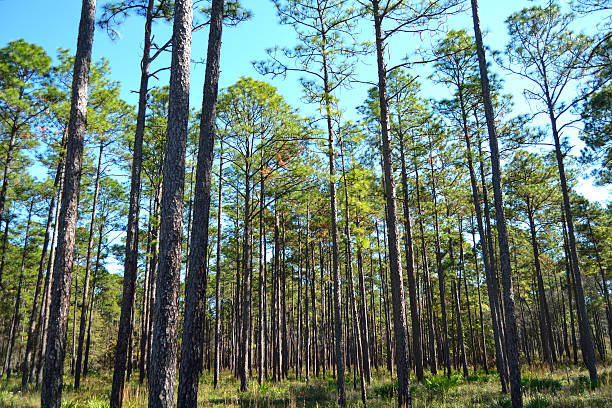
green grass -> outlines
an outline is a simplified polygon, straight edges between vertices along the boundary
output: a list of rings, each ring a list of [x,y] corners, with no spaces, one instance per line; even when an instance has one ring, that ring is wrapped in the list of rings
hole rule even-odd
[[[304,407],[336,407],[336,380],[330,375],[319,378],[312,378],[308,383],[302,378],[297,380],[293,372],[284,383],[265,382],[259,386],[255,378],[251,380],[248,393],[239,393],[239,381],[229,372],[222,373],[220,389],[214,390],[211,373],[205,372],[201,377],[198,398],[198,407]],[[612,407],[612,367],[599,368],[600,380],[596,385],[591,383],[585,371],[578,368],[564,367],[551,373],[543,368],[524,368],[522,377],[525,408],[593,408]],[[456,372],[450,379],[440,375],[434,376],[429,375],[421,385],[412,380],[413,408],[464,408],[473,407],[496,408],[510,408],[509,396],[501,393],[498,376],[493,373],[488,374],[478,371],[465,378]],[[79,392],[74,392],[71,377],[65,377],[62,408],[107,408],[112,376],[110,372],[94,373],[86,378]],[[40,392],[34,389],[23,395],[19,390],[19,378],[0,380],[0,407],[36,408],[40,406]],[[391,407],[395,406],[396,384],[385,371],[376,371],[367,390],[369,407]],[[143,408],[147,406],[147,387],[137,384],[137,374],[125,386],[124,408]],[[346,387],[348,406],[356,407],[361,405],[360,388],[354,386],[352,373],[347,373]]]

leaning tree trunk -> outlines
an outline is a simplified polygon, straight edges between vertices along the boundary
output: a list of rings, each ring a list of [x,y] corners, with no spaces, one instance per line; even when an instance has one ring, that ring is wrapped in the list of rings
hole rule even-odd
[[[198,377],[202,363],[202,345],[204,314],[204,304],[207,282],[207,273],[206,256],[208,248],[208,237],[210,198],[217,99],[224,0],[213,0],[212,5],[203,96],[202,114],[200,124],[200,134],[193,210],[193,223],[191,235],[189,263],[190,274],[186,283],[185,312],[179,373],[178,407],[186,407],[195,406],[197,402]]]
[[[372,0],[373,7],[376,43],[380,112],[380,120],[382,136],[384,172],[387,218],[387,230],[389,246],[389,267],[392,285],[392,296],[396,353],[397,376],[398,382],[398,404],[400,408],[411,406],[410,380],[409,375],[408,352],[403,275],[402,270],[397,216],[395,180],[394,180],[392,151],[389,130],[389,119],[387,89],[387,74],[384,56],[384,43],[382,29],[382,18],[379,11],[379,0]]]
[[[502,187],[500,157],[489,85],[487,66],[479,20],[477,0],[471,0],[473,19],[481,82],[484,107],[488,130],[491,153],[492,174],[495,204],[501,266],[505,314],[506,320],[506,343],[512,403],[513,408],[519,408],[523,406],[521,386],[521,377],[518,347],[518,336],[516,324],[514,298],[511,272],[507,229],[506,224],[504,202]]]
[[[71,104],[66,157],[66,165],[58,229],[58,241],[53,273],[52,295],[49,316],[49,325],[45,363],[41,393],[41,405],[46,408],[60,408],[62,390],[69,302],[69,297],[72,275],[76,228],[83,154],[83,144],[86,127],[88,80],[90,68],[95,16],[96,0],[83,0],[73,75]]]
[[[185,167],[186,142],[188,130],[189,106],[189,75],[192,26],[193,13],[191,0],[180,0],[175,2],[169,101],[161,206],[160,245],[159,264],[156,285],[156,298],[149,384],[149,408],[171,408],[174,404],[176,376],[177,342],[179,277],[181,268],[183,216],[183,202]],[[192,253],[201,254],[196,249],[192,248]],[[189,268],[199,272],[200,268]],[[197,276],[196,271],[191,276]]]

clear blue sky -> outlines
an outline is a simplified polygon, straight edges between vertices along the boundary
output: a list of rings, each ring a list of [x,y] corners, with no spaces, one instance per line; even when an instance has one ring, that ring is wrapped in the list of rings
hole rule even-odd
[[[265,49],[276,45],[291,46],[295,44],[295,35],[290,27],[280,25],[271,0],[242,1],[253,14],[252,19],[235,27],[225,28],[223,35],[220,86],[224,87],[233,83],[241,76],[250,76],[272,82],[292,105],[300,107],[309,113],[313,111],[301,102],[301,90],[297,76],[273,79],[259,75],[252,66],[252,61],[265,59]],[[31,0],[0,0],[0,47],[12,40],[20,38],[40,45],[53,57],[58,47],[75,49],[81,4],[78,0],[67,1]],[[139,82],[139,64],[142,48],[143,18],[131,17],[120,28],[121,37],[113,42],[104,30],[97,29],[94,37],[93,56],[95,60],[104,57],[110,61],[113,78],[122,82],[122,95],[129,103],[136,104],[136,93]],[[504,1],[480,0],[482,28],[488,33],[485,40],[491,48],[501,50],[506,42],[507,36],[504,20],[509,14],[520,9],[541,2],[524,0]],[[390,55],[397,61],[417,47],[426,48],[430,42],[430,38],[405,37],[394,41],[390,47]],[[348,118],[356,118],[355,108],[365,100],[367,85],[340,92],[339,98]],[[201,106],[204,64],[193,64],[191,79],[191,105],[197,108]],[[520,82],[504,73],[494,65],[494,70],[506,77],[505,91],[515,95],[516,112],[523,112],[529,109],[522,96]],[[608,202],[610,197],[610,189],[594,187],[590,181],[586,180],[579,186],[579,191],[593,199]],[[195,60],[204,60],[208,33],[205,28],[194,35],[191,57]],[[361,64],[358,72],[361,80],[374,81],[376,77],[374,56],[370,56]],[[454,28],[464,27],[471,33],[471,13],[467,13],[449,18],[447,26]],[[426,83],[423,89],[428,98],[446,98],[446,89]],[[170,24],[159,23],[154,30],[157,42],[164,43],[170,35]],[[593,20],[582,20],[576,22],[576,30],[594,28]],[[365,21],[359,27],[362,36],[370,36],[374,29]],[[429,73],[428,68],[419,68],[416,72],[424,79]],[[578,155],[580,144],[576,136],[571,136],[571,141],[578,146],[573,152]],[[168,65],[169,55],[165,61],[156,61],[156,67]],[[168,81],[166,72],[157,84],[162,85]],[[98,16],[101,11],[104,0],[99,0],[98,5]]]

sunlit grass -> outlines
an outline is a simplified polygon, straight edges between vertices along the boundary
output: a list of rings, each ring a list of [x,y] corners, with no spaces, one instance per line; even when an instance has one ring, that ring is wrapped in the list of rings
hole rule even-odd
[[[219,389],[214,389],[212,373],[206,371],[201,377],[198,398],[198,407],[304,407],[335,407],[337,395],[335,379],[328,373],[327,377],[312,378],[307,383],[303,376],[297,380],[293,371],[283,383],[265,382],[259,385],[256,378],[250,380],[248,393],[238,392],[239,382],[230,372],[222,372]],[[524,403],[526,408],[591,408],[612,407],[612,367],[599,368],[600,378],[599,384],[591,384],[586,371],[576,367],[562,367],[551,373],[544,367],[523,367],[523,381]],[[456,372],[449,379],[441,375],[428,375],[423,383],[419,384],[413,379],[412,392],[414,408],[465,408],[470,407],[503,408],[510,407],[509,396],[501,393],[498,374],[479,371],[466,378]],[[64,385],[62,408],[108,408],[112,373],[91,373],[83,382],[79,392],[74,392],[72,378],[67,375]],[[31,408],[40,407],[40,391],[35,389],[23,395],[19,390],[19,377],[0,381],[0,407]],[[374,371],[371,384],[367,387],[368,407],[393,407],[395,403],[396,385],[385,370]],[[124,408],[143,408],[147,406],[147,386],[138,384],[137,372],[125,386]],[[354,407],[361,406],[360,385],[354,386],[352,373],[347,372],[346,387],[348,406]]]

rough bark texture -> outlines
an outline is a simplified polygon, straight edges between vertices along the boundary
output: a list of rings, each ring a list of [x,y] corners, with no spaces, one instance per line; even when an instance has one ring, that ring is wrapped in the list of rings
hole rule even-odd
[[[208,235],[211,183],[217,100],[223,11],[224,0],[214,0],[212,4],[204,88],[196,176],[193,212],[193,225],[191,235],[189,263],[190,272],[186,284],[185,315],[179,373],[178,407],[191,407],[196,405],[197,399],[198,376],[202,365],[202,345],[204,314],[204,304],[207,282],[207,272],[206,257],[208,245]]]
[[[499,149],[495,126],[493,110],[491,99],[486,61],[478,13],[478,5],[477,0],[471,0],[474,27],[479,65],[483,99],[491,152],[492,175],[496,213],[501,269],[502,267],[502,278],[506,327],[506,343],[512,404],[513,408],[519,408],[523,406],[521,386],[521,377],[518,347],[518,336],[515,317],[514,303],[507,229],[506,225],[504,203],[502,188]]]
[[[127,355],[128,339],[132,330],[131,321],[133,300],[135,296],[135,287],[137,276],[138,248],[138,226],[140,203],[140,184],[142,164],[142,151],[146,117],[151,41],[151,28],[153,16],[154,0],[149,0],[146,13],[143,55],[141,62],[141,73],[138,110],[135,134],[131,173],[130,198],[126,239],[126,252],[124,264],[123,297],[115,355],[115,362],[110,401],[110,408],[122,407],[123,392]]]
[[[88,84],[95,17],[96,0],[83,0],[73,75],[71,103],[64,182],[58,228],[58,240],[54,266],[45,363],[41,392],[41,404],[43,408],[60,408],[63,377],[70,288],[71,283],[75,240],[75,233],[77,217],[83,154],[83,144],[86,126],[86,115],[88,96]]]
[[[149,408],[171,408],[174,404],[176,373],[179,278],[181,267],[183,215],[183,202],[185,167],[186,141],[188,128],[189,106],[189,75],[192,27],[192,0],[180,0],[175,3],[168,115],[161,207],[160,243],[159,266],[156,285],[156,297],[149,383]],[[199,253],[194,248],[192,253]]]
[[[410,380],[409,376],[408,351],[403,277],[401,261],[396,202],[396,192],[393,169],[392,151],[389,130],[389,120],[386,77],[386,67],[384,59],[384,44],[382,32],[382,19],[379,13],[379,0],[372,1],[374,17],[378,73],[378,81],[380,109],[380,120],[382,135],[385,190],[386,199],[387,229],[389,248],[389,267],[391,280],[394,329],[396,348],[396,358],[398,385],[398,404],[400,408],[411,406]]]

